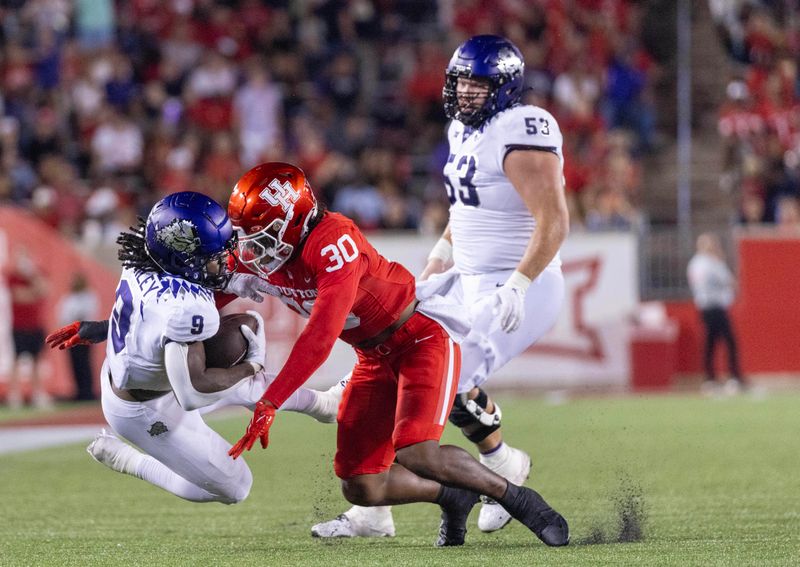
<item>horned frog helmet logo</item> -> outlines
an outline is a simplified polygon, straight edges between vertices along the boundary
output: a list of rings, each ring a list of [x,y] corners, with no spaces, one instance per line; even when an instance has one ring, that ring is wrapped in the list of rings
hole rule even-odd
[[[519,56],[511,49],[507,47],[505,47],[499,50],[497,60],[497,67],[500,72],[514,74],[522,72],[523,63]]]
[[[177,252],[187,254],[192,254],[196,249],[200,247],[200,240],[197,234],[197,230],[195,226],[191,221],[183,219],[176,219],[157,231],[156,235],[156,239],[167,247]]]

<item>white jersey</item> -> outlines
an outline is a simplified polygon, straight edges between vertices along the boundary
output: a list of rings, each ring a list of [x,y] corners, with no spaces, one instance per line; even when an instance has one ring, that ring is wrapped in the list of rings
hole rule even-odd
[[[116,298],[110,319],[106,355],[114,384],[119,388],[157,390],[166,391],[171,389],[164,363],[164,347],[168,341],[184,343],[202,341],[216,334],[220,320],[214,299],[213,292],[201,286],[170,275],[125,268],[122,273],[116,292]]]
[[[518,105],[505,110],[495,115],[480,128],[474,130],[455,120],[451,122],[448,132],[450,152],[444,172],[449,201],[454,263],[463,274],[478,274],[516,268],[525,251],[536,223],[519,194],[504,174],[503,163],[507,153],[516,149],[529,148],[552,152],[558,156],[563,169],[562,135],[556,120],[544,109],[530,105]],[[560,266],[560,257],[557,253],[550,266]]]

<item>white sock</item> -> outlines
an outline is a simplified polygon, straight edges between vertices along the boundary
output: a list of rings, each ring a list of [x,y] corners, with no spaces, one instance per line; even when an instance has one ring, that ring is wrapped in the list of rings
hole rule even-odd
[[[499,446],[487,454],[481,453],[480,456],[480,462],[488,468],[494,470],[504,463],[509,458],[510,454],[509,447],[502,441]]]
[[[220,500],[217,496],[191,483],[171,470],[158,460],[148,455],[139,454],[141,458],[134,472],[130,474],[148,482],[186,500],[197,502],[206,502]]]
[[[113,469],[126,474],[136,476],[136,471],[145,455],[129,445],[119,440],[119,447],[115,453],[111,458],[114,463],[110,465]]]
[[[381,516],[391,513],[391,506],[378,506],[368,507],[354,506],[344,514],[351,519],[355,517],[360,518],[364,516],[370,517]]]

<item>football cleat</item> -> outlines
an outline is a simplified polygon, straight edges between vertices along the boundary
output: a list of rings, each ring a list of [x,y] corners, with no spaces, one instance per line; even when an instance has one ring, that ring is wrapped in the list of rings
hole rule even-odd
[[[118,472],[134,475],[137,461],[140,454],[113,434],[103,429],[95,436],[93,441],[87,446],[87,452],[97,461]]]
[[[557,512],[550,507],[540,494],[530,488],[516,486],[509,483],[509,490],[504,499],[507,508],[513,517],[531,530],[546,545],[555,547],[568,545],[570,539],[568,525],[565,519]]]
[[[357,537],[395,537],[395,528],[390,506],[367,507],[353,506],[351,509],[332,520],[314,525],[311,529],[312,536],[322,538]]]
[[[482,463],[495,473],[505,478],[513,484],[522,485],[529,476],[531,468],[531,460],[528,454],[518,449],[508,446],[508,456],[502,463],[496,464],[482,458]],[[478,527],[482,532],[489,533],[503,528],[511,521],[512,517],[503,507],[494,500],[483,495],[478,521]]]
[[[435,547],[460,546],[464,544],[467,530],[466,523],[470,512],[479,499],[477,494],[467,490],[450,487],[445,487],[447,494],[447,501],[439,501],[442,512],[438,538],[435,543]]]

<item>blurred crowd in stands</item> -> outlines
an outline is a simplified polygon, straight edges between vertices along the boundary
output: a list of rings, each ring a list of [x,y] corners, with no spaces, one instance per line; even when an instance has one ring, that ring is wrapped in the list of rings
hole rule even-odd
[[[797,2],[782,0],[709,0],[717,27],[733,66],[733,75],[726,88],[726,100],[720,111],[718,126],[724,144],[725,162],[724,187],[739,198],[739,214],[741,225],[775,224],[782,233],[800,235],[800,85],[798,81],[797,64],[800,53],[800,22]]]
[[[446,64],[455,46],[474,33],[499,33],[518,44],[526,59],[527,102],[543,106],[557,116],[565,135],[565,174],[574,227],[592,230],[625,229],[637,222],[642,157],[654,148],[655,124],[652,85],[660,70],[641,42],[644,1],[627,0],[1,0],[0,9],[0,202],[23,205],[54,227],[91,245],[109,242],[164,193],[187,189],[200,190],[224,203],[238,175],[261,160],[284,160],[302,165],[326,204],[355,218],[363,229],[408,229],[438,235],[448,216],[441,171],[447,155],[441,95]],[[760,136],[750,152],[763,162],[782,155],[771,143],[790,144],[790,138],[763,136],[784,113],[787,91],[794,102],[794,62],[781,57],[793,39],[766,14],[753,11],[742,45],[731,51],[748,63],[747,96],[730,101],[736,112],[753,112],[766,127],[732,127],[731,138],[742,142]],[[770,166],[748,174],[755,181],[764,179]]]

